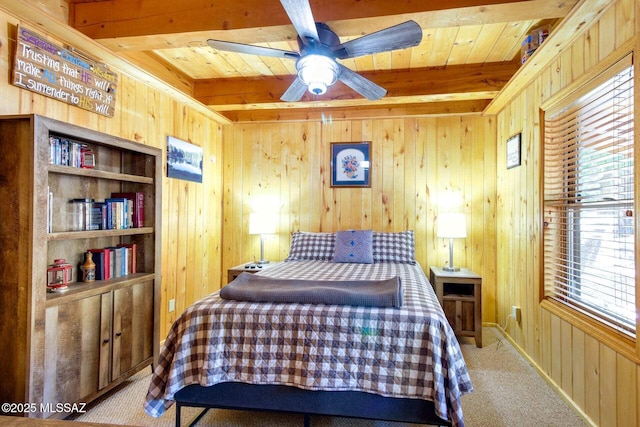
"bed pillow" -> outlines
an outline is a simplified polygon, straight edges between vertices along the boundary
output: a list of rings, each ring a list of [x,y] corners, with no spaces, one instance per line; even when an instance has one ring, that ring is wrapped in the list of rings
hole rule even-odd
[[[415,247],[414,234],[413,230],[398,232],[373,232],[373,263],[387,262],[415,264]]]
[[[333,258],[335,243],[335,233],[309,232],[298,231],[293,233],[292,236],[289,256],[284,261],[309,260],[330,260]]]
[[[336,232],[335,241],[335,250],[333,258],[333,262],[342,263],[360,263],[369,264],[373,263],[373,234],[372,230],[349,230]]]

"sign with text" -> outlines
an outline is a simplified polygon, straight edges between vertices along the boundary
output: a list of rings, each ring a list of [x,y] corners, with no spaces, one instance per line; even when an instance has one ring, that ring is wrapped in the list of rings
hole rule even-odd
[[[22,26],[18,26],[17,44],[14,63],[12,84],[18,87],[109,117],[113,117],[115,108],[117,84],[118,78],[117,74],[108,70],[106,65],[89,58],[70,47],[62,47],[50,42],[45,38]]]

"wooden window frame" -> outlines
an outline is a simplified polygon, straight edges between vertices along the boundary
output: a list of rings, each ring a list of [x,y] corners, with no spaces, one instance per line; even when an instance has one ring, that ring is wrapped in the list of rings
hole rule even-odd
[[[539,287],[539,301],[542,308],[575,326],[584,332],[610,347],[636,363],[640,363],[640,342],[637,338],[640,331],[640,319],[636,315],[636,338],[632,337],[558,301],[545,297],[544,282],[544,274],[540,274]],[[540,116],[541,154],[541,159],[544,159],[545,124],[544,122],[545,112],[557,110],[561,104],[568,104],[584,85],[590,85],[614,65],[629,55],[633,55],[634,71],[634,121],[637,127],[640,122],[640,68],[636,62],[637,54],[640,50],[640,36],[625,43],[589,71],[565,87],[542,104],[539,111]],[[640,141],[640,131],[636,131],[634,135],[634,174],[637,178],[635,184],[634,195],[640,195]],[[541,209],[540,220],[540,230],[544,230],[544,192],[542,188],[544,176],[544,161],[540,161],[539,169],[541,180],[540,203]],[[640,249],[640,215],[635,215],[634,221],[635,231],[635,246]],[[544,272],[544,239],[540,238],[539,255],[540,271]],[[640,287],[636,278],[636,312],[640,312]],[[635,267],[636,272],[640,271],[640,250],[636,250]],[[640,201],[634,196],[634,211],[639,212]]]

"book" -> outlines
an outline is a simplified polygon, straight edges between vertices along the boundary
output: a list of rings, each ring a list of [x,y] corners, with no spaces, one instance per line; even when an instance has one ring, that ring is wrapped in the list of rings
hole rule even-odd
[[[118,247],[123,247],[127,249],[127,268],[128,274],[133,274],[137,272],[137,259],[136,261],[137,253],[136,255],[137,249],[137,243],[131,243],[129,244],[119,244]]]
[[[131,214],[132,220],[132,226],[136,228],[144,227],[144,196],[145,196],[143,192],[123,192],[119,193],[112,193],[111,198],[125,198],[131,200],[133,203],[133,209]]]
[[[115,248],[111,247],[107,248],[105,248],[109,251],[110,255],[110,265],[109,263],[110,269],[110,278],[114,278],[117,277],[116,274],[116,253]]]
[[[114,277],[121,277],[122,275],[122,264],[123,260],[122,256],[122,252],[119,248],[115,247],[117,248],[112,248],[113,250],[115,262],[114,263]]]
[[[48,233],[52,233],[53,229],[53,200],[54,200],[53,196],[53,192],[50,191],[50,187],[48,185],[47,190],[48,195],[47,200],[47,231]]]
[[[105,202],[111,206],[112,212],[112,229],[119,229],[128,228],[125,220],[128,214],[128,199],[124,198],[117,198],[114,197],[105,199]]]

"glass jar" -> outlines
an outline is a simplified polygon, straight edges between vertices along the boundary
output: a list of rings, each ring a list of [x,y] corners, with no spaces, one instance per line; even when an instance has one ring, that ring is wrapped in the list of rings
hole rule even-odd
[[[79,198],[70,200],[70,207],[68,213],[69,220],[68,222],[70,231],[83,231],[88,230],[91,225],[92,204],[94,200],[89,198]]]

